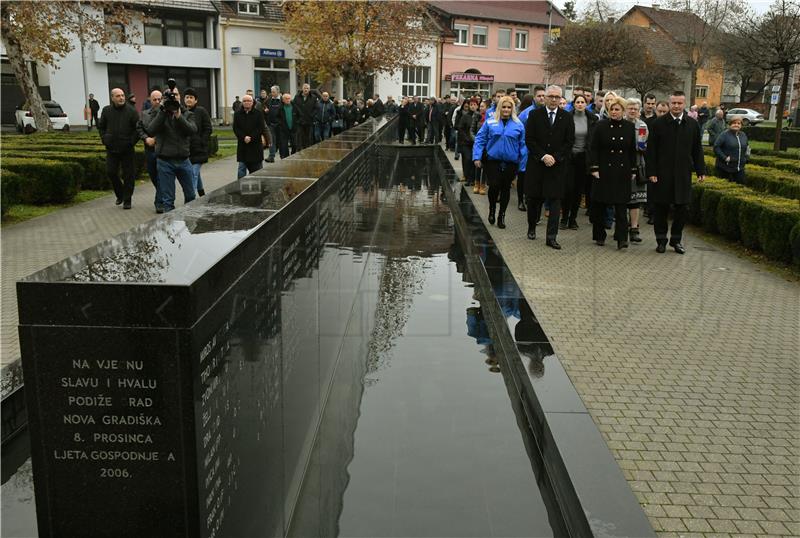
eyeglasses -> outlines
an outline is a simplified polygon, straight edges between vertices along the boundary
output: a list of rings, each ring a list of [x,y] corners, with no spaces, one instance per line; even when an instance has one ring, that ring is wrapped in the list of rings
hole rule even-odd
[[[559,95],[547,95],[549,96],[545,96],[549,99],[559,99],[562,97]]]

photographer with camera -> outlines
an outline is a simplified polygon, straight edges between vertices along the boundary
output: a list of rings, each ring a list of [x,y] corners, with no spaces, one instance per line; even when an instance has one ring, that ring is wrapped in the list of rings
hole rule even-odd
[[[124,90],[115,87],[111,92],[111,104],[103,108],[100,119],[97,125],[100,136],[107,152],[106,161],[108,177],[112,184],[116,197],[116,205],[124,204],[122,209],[130,209],[135,182],[134,147],[139,139],[137,131],[138,115],[135,109],[126,102]],[[122,171],[122,180],[119,174],[120,167]]]
[[[191,137],[190,146],[190,161],[192,165],[194,188],[198,196],[204,196],[205,192],[201,176],[201,165],[209,161],[209,139],[213,129],[210,116],[206,109],[198,104],[197,95],[196,91],[192,88],[187,88],[184,93],[184,101],[187,108],[193,115],[198,130],[196,134]]]
[[[147,133],[156,138],[155,150],[157,159],[157,166],[161,196],[161,212],[168,212],[174,209],[175,193],[175,178],[180,182],[184,195],[184,205],[195,199],[192,168],[189,158],[191,137],[198,132],[193,113],[183,107],[180,101],[180,95],[174,79],[168,79],[168,88],[163,92],[162,103],[158,112],[147,128]]]

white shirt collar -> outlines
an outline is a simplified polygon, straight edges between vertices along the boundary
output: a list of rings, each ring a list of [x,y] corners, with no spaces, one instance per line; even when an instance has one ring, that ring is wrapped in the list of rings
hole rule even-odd
[[[672,115],[670,112],[670,114],[674,120],[679,121],[679,122],[683,120],[683,115],[684,117],[683,111],[678,117],[672,116]]]

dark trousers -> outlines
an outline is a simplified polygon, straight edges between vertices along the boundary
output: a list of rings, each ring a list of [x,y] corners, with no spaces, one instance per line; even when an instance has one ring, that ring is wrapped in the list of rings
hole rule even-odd
[[[459,149],[461,155],[463,175],[468,186],[469,185],[473,184],[475,179],[475,167],[472,157],[473,145],[462,145]]]
[[[398,122],[398,140],[400,144],[403,144],[405,139],[406,134],[407,126],[404,122]],[[408,135],[411,135],[410,131]]]
[[[441,138],[440,125],[438,120],[434,120],[428,124],[427,135],[425,142],[431,144],[435,142],[437,144],[441,142]]]
[[[446,120],[444,123],[444,136],[446,144],[446,149],[452,149],[453,147],[451,142],[451,138],[452,124]]]
[[[157,158],[154,150],[150,151],[146,150],[145,153],[146,163],[146,167],[148,174],[155,189],[154,206],[159,206],[161,198],[160,191],[160,185],[157,166]]]
[[[122,152],[107,152],[107,173],[117,198],[126,201],[130,201],[134,190],[135,179],[134,154],[134,149],[133,148]],[[120,178],[120,168],[122,173]]]
[[[627,204],[606,204],[596,201],[591,205],[592,239],[596,241],[605,241],[607,235],[605,227],[605,216],[608,208],[613,208],[615,219],[615,226],[614,239],[617,241],[626,241],[628,232],[627,209]]]
[[[88,130],[91,130],[92,126],[97,126],[98,122],[98,116],[97,112],[93,111],[92,110],[90,117],[89,123]]]
[[[297,151],[301,151],[301,150],[311,146],[314,144],[314,129],[313,125],[303,125],[301,124],[297,126],[297,132],[296,136],[297,140]]]
[[[524,201],[524,181],[526,173],[525,171],[519,171],[517,174],[517,191],[518,203]]]
[[[500,208],[500,213],[504,214],[509,203],[511,184],[517,173],[517,164],[503,163],[500,161],[487,160],[485,164],[485,171],[488,187],[488,196],[490,207],[490,211],[493,211],[499,200]]]
[[[571,168],[572,179],[567,185],[567,189],[564,201],[563,213],[562,220],[569,222],[576,221],[580,204],[580,199],[586,184],[586,153],[583,152],[572,155]]]
[[[561,205],[561,199],[551,198],[541,198],[527,197],[526,201],[527,205],[527,217],[529,230],[534,229],[540,214],[542,205],[546,202],[549,207],[549,215],[547,225],[546,237],[549,241],[557,238],[559,223],[559,217]]]
[[[276,128],[277,134],[277,141],[278,151],[281,159],[288,157],[290,152],[289,148],[291,144],[291,153],[295,153],[295,142],[293,139],[293,134],[284,129]]]
[[[666,244],[668,239],[667,232],[667,223],[670,204],[654,203],[654,212],[653,216],[656,239],[659,244]],[[687,218],[688,208],[688,204],[675,204],[673,207],[673,220],[669,237],[669,244],[674,245],[681,242],[683,229]]]

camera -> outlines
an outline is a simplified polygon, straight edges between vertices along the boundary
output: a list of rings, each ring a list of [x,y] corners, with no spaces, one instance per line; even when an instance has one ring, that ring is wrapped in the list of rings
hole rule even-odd
[[[176,83],[175,79],[171,78],[167,80],[168,89],[163,92],[161,109],[170,115],[179,110],[180,106],[179,97],[175,91]]]

